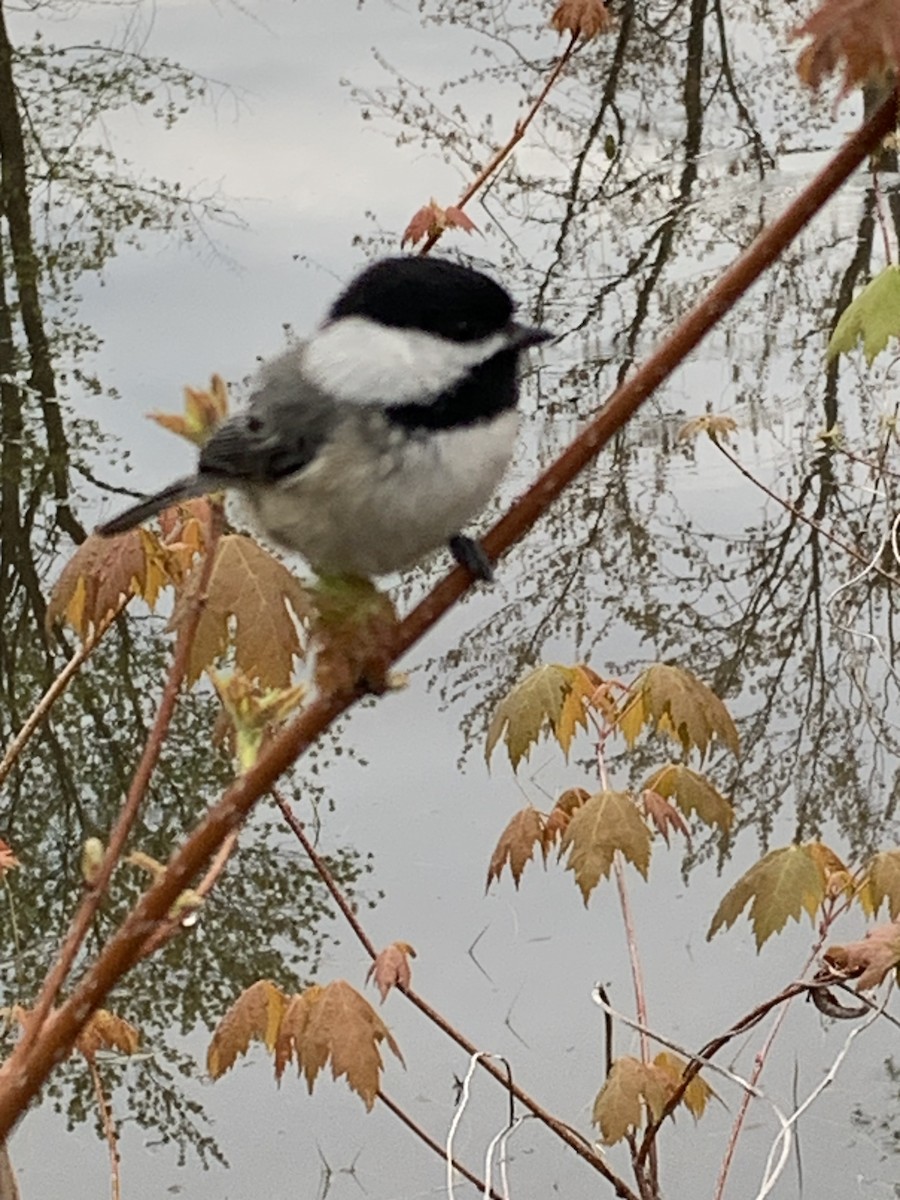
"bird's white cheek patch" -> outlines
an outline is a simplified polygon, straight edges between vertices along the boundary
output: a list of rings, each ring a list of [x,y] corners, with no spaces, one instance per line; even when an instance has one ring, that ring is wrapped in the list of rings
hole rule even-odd
[[[416,330],[388,328],[358,317],[346,317],[326,326],[311,338],[304,349],[303,368],[313,386],[340,401],[359,404],[377,403],[390,404],[422,403],[448,390],[463,379],[472,368],[489,359],[508,344],[507,335],[501,332],[479,342],[457,343]]]

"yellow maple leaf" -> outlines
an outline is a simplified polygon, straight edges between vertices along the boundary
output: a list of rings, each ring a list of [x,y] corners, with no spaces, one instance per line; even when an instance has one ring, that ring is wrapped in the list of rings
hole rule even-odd
[[[861,903],[870,916],[876,914],[886,899],[891,920],[896,920],[900,914],[900,848],[877,853],[866,863],[864,876],[860,886],[861,894]]]
[[[89,1061],[94,1059],[98,1050],[118,1050],[121,1054],[132,1055],[138,1050],[140,1035],[137,1029],[127,1021],[104,1009],[99,1009],[92,1014],[77,1036],[74,1047]]]
[[[560,853],[569,852],[566,870],[572,870],[586,905],[601,877],[608,876],[616,852],[621,853],[646,879],[651,853],[652,836],[629,793],[602,791],[592,796],[574,811],[561,838]]]
[[[798,920],[805,910],[812,920],[826,895],[826,877],[810,844],[789,846],[771,851],[749,869],[726,894],[715,913],[707,937],[709,941],[721,927],[729,928],[749,903],[749,914],[758,950],[772,934],[781,931],[789,918]]]
[[[488,731],[485,756],[488,762],[500,738],[504,739],[514,771],[522,759],[527,758],[542,733],[553,733],[567,755],[575,727],[579,724],[587,725],[583,707],[593,691],[591,681],[581,668],[554,664],[545,664],[531,671],[512,688],[498,705]],[[570,707],[565,706],[574,693]]]
[[[688,1109],[696,1121],[702,1116],[712,1096],[718,1098],[717,1094],[698,1072],[688,1085],[681,1101]],[[665,1050],[657,1054],[653,1059],[654,1066],[665,1072],[671,1081],[671,1095],[680,1086],[684,1072],[688,1066],[688,1062],[673,1052]]]
[[[686,753],[692,748],[697,748],[702,762],[713,738],[718,738],[737,756],[740,752],[739,738],[733,721],[726,707],[709,687],[689,672],[673,665],[657,663],[646,669],[629,689],[619,706],[616,723],[630,746],[644,725],[654,727],[679,742]]]
[[[154,412],[149,414],[150,420],[197,445],[203,445],[226,416],[229,404],[227,386],[219,375],[213,374],[209,389],[198,389],[186,386],[183,390],[185,404],[183,414],[177,414]]]
[[[682,812],[689,817],[694,812],[706,825],[715,825],[727,832],[733,821],[734,811],[730,803],[723,797],[706,777],[691,770],[681,763],[668,763],[650,777],[644,786],[648,791],[655,792],[666,798],[674,798]]]

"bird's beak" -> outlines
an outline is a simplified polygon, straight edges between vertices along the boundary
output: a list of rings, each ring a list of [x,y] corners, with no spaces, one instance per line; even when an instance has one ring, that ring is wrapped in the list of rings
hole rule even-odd
[[[549,331],[540,327],[524,325],[517,322],[510,322],[506,330],[509,341],[509,349],[522,350],[539,345],[553,339],[554,335]]]

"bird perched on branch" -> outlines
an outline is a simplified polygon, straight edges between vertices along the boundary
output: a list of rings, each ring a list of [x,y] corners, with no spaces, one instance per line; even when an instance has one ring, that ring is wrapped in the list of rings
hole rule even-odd
[[[196,473],[180,479],[98,527],[101,536],[128,530],[181,500],[229,487],[242,494],[261,529],[274,541],[301,554],[320,575],[379,576],[410,566],[444,543],[476,577],[490,579],[491,566],[480,543],[463,535],[462,529],[486,505],[510,460],[516,435],[520,359],[524,351],[549,339],[548,331],[515,321],[508,291],[482,273],[448,261],[423,257],[396,257],[374,262],[353,280],[332,305],[322,325],[303,343],[274,359],[261,370],[245,410],[223,421],[201,449]]]

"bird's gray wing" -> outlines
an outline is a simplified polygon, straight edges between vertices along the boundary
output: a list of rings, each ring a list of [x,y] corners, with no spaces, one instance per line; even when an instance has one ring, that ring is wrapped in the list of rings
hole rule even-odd
[[[129,530],[177,502],[223,488],[274,483],[301,470],[314,458],[340,418],[333,403],[303,380],[299,352],[292,351],[267,366],[260,378],[260,385],[252,395],[247,409],[223,422],[200,450],[197,474],[180,479],[97,527],[97,533],[108,537]]]

